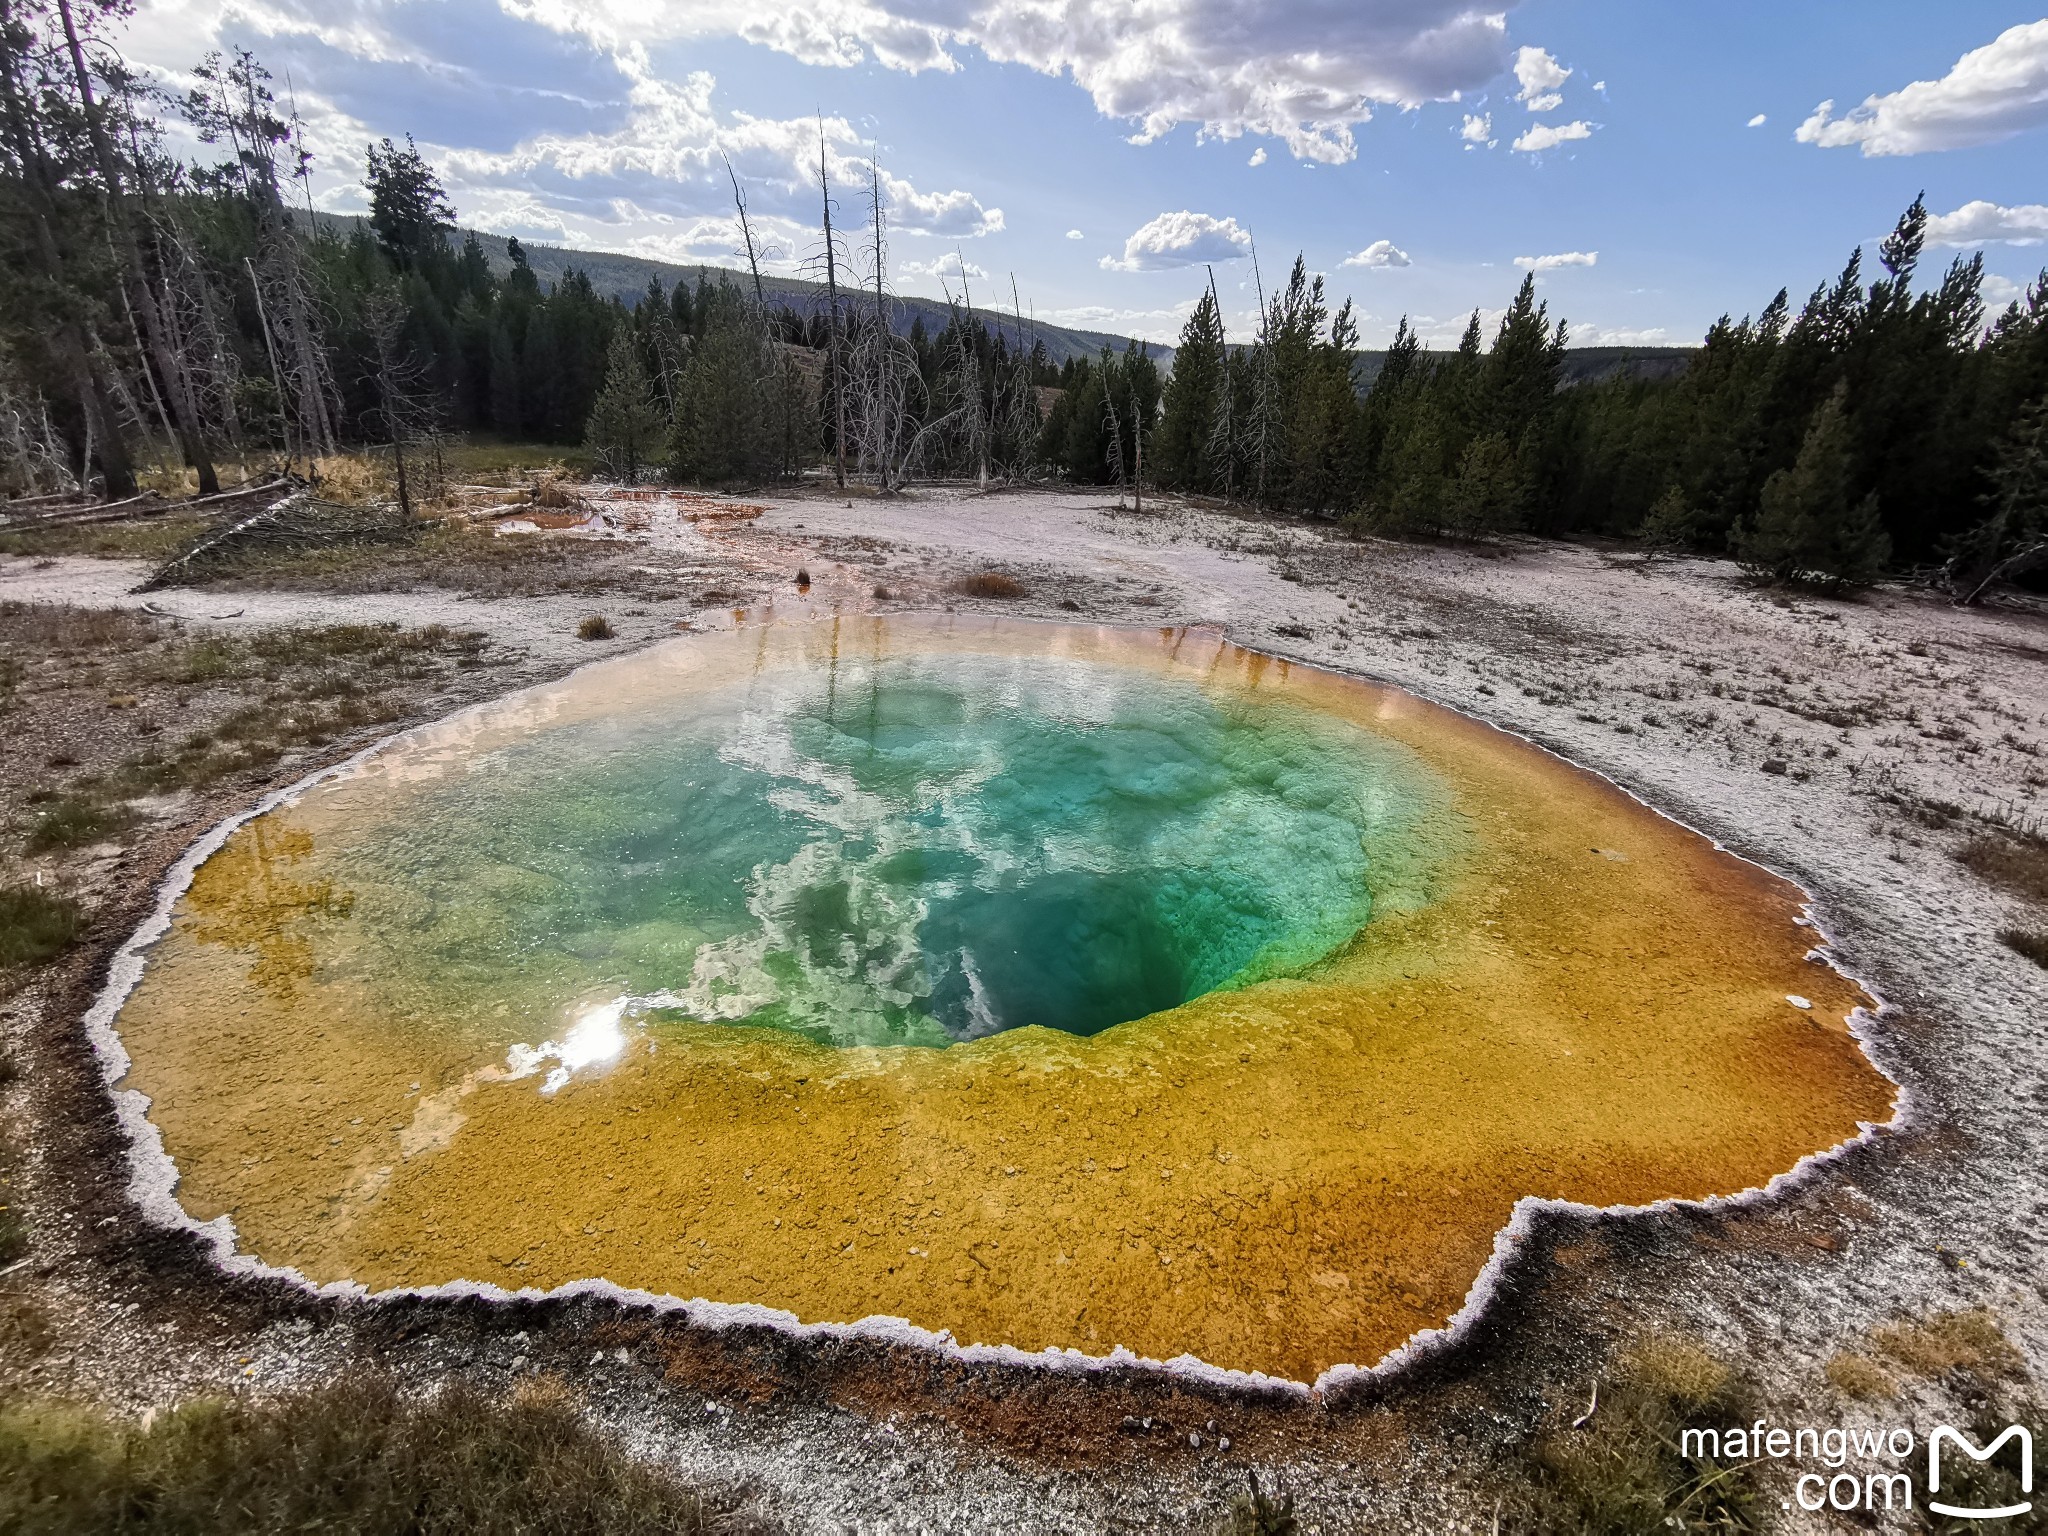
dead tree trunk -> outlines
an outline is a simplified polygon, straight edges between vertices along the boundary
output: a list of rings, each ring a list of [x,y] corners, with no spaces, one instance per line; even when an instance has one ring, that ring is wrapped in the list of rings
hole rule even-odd
[[[743,191],[728,157],[725,162],[732,185],[740,228],[751,275],[757,307],[765,309],[765,298],[759,269],[757,248],[753,237]]]
[[[56,324],[49,339],[60,369],[69,378],[90,439],[95,439],[107,500],[124,500],[137,492],[134,471],[101,372],[97,354],[88,346],[83,325],[68,316]],[[45,275],[57,292],[68,291],[65,255],[57,237],[55,180],[29,117],[29,109],[9,58],[0,70],[0,112],[4,112],[6,129],[20,164],[33,242]],[[0,4],[0,22],[13,20]],[[89,474],[91,453],[89,448],[86,470]]]
[[[824,255],[828,297],[828,372],[835,410],[835,475],[837,487],[844,491],[846,484],[846,416],[841,351],[841,316],[836,274],[836,248],[831,216],[831,200],[825,137],[819,117],[819,182],[821,194]]]
[[[143,322],[138,340],[160,373],[171,403],[186,462],[197,471],[199,495],[217,494],[219,483],[187,376],[168,343],[147,276],[140,245],[113,146],[94,95],[69,0],[57,0],[84,118],[105,188],[114,237],[125,264],[131,307]]]
[[[1142,515],[1142,496],[1143,462],[1142,449],[1144,425],[1139,397],[1134,379],[1131,383],[1133,435],[1133,482],[1134,510]]]

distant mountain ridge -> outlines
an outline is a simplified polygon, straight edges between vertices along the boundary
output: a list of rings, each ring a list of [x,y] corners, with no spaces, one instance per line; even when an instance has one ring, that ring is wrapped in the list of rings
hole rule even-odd
[[[751,286],[752,277],[742,269],[711,264],[680,264],[651,258],[563,248],[521,238],[520,243],[531,269],[544,286],[562,281],[572,269],[583,272],[599,296],[631,302],[645,293],[651,278],[659,277],[666,289],[681,281],[693,287],[700,281],[731,281]],[[1025,336],[1043,341],[1055,365],[1074,357],[1096,357],[1105,346],[1121,353],[1132,338],[1033,321],[1027,311],[1022,323]],[[784,305],[807,317],[821,310],[828,301],[824,284],[763,273],[762,291],[772,305]],[[895,294],[897,328],[906,333],[919,317],[933,336],[949,322],[950,313],[944,301]],[[458,228],[456,240],[474,232],[494,273],[502,277],[511,269],[507,236]],[[976,313],[1013,336],[1019,324],[1009,310],[976,305]],[[363,221],[362,216],[319,214],[318,225],[345,235]],[[1171,362],[1173,346],[1146,341],[1145,351],[1163,365]],[[842,285],[842,304],[852,290]]]
[[[522,239],[520,244],[535,275],[544,285],[562,282],[572,269],[583,272],[599,296],[631,302],[646,292],[650,279],[659,277],[666,289],[681,282],[726,280],[751,285],[751,276],[742,270],[713,264],[680,264],[644,257],[571,249]],[[1647,379],[1670,378],[1683,370],[1696,347],[1594,346],[1566,348],[1564,370],[1566,384],[1591,383],[1623,372]],[[1094,358],[1106,347],[1121,353],[1133,338],[1033,321],[1027,312],[1022,324],[1026,337],[1043,341],[1055,365],[1076,357]],[[762,290],[769,300],[809,317],[828,301],[821,283],[763,273]],[[951,313],[943,302],[918,296],[896,295],[897,326],[906,333],[918,317],[934,335],[947,324]],[[474,232],[494,273],[502,276],[511,269],[507,236],[458,228],[457,239]],[[1384,363],[1385,351],[1369,350],[1356,353],[1353,373],[1360,389],[1368,388]],[[317,214],[318,226],[344,234],[364,221],[360,215]],[[977,306],[976,313],[1011,334],[1018,322],[1008,310]],[[1145,352],[1164,367],[1170,367],[1176,348],[1164,343],[1142,342]]]

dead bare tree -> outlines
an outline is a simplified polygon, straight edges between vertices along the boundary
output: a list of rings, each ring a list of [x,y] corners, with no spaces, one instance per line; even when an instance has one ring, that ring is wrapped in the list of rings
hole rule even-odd
[[[256,219],[258,255],[245,263],[262,326],[281,413],[287,457],[300,450],[308,460],[334,451],[340,404],[325,346],[323,317],[304,248],[313,224],[308,188],[308,235],[301,236],[288,213],[277,158],[279,145],[298,144],[299,122],[277,117],[267,72],[247,49],[238,49],[231,63],[211,54],[196,71],[206,87],[189,95],[184,109],[206,143],[226,140],[234,152],[244,190]],[[292,175],[305,185],[311,156],[299,146]]]
[[[1133,469],[1132,478],[1134,510],[1142,515],[1143,457],[1143,444],[1145,425],[1142,403],[1138,394],[1135,379],[1131,379],[1130,385],[1131,420],[1133,449]]]
[[[1034,369],[1036,345],[1035,324],[1028,334],[1014,274],[1011,275],[1015,340],[1009,352],[1007,371],[996,379],[992,415],[992,436],[999,445],[998,462],[1008,478],[1021,477],[1028,469],[1035,451],[1040,424]]]
[[[868,190],[870,237],[864,252],[869,264],[866,302],[855,323],[848,378],[849,425],[860,469],[873,475],[878,491],[885,495],[897,494],[920,470],[929,447],[957,420],[955,412],[933,413],[913,348],[893,328],[894,303],[888,285],[887,205],[880,178],[878,159],[871,158]]]
[[[425,383],[425,369],[406,343],[404,333],[408,315],[405,304],[394,293],[376,293],[364,306],[363,320],[373,358],[371,377],[378,398],[376,416],[393,453],[395,483],[401,516],[408,524],[416,519],[416,490],[438,495],[442,471],[439,425]],[[413,461],[408,462],[408,450],[413,450]]]
[[[101,103],[95,90],[69,0],[56,0],[79,101],[108,207],[109,224],[122,262],[132,311],[142,322],[138,339],[163,382],[187,463],[196,470],[200,495],[216,494],[220,487],[189,375],[172,345],[149,283],[138,226],[129,203],[126,185]]]
[[[50,419],[47,400],[23,379],[9,352],[0,347],[0,495],[26,497],[70,491],[83,494],[87,486],[68,462],[68,451]]]
[[[732,185],[737,214],[737,222],[752,279],[756,306],[765,309],[765,299],[759,265],[760,255],[754,237],[743,189],[729,158],[722,156]]]
[[[821,114],[818,119],[819,152],[817,178],[821,199],[821,219],[823,238],[822,261],[828,295],[827,334],[828,385],[834,408],[835,482],[839,489],[845,489],[847,460],[846,439],[847,430],[842,356],[844,340],[837,272],[839,256],[832,220],[832,200],[826,143]]]
[[[41,37],[8,0],[0,0],[0,130],[4,130],[5,152],[0,157],[0,171],[10,172],[20,193],[28,240],[43,279],[55,293],[73,292],[81,254],[70,244],[59,191],[62,173],[58,170],[41,107],[53,88]],[[97,451],[105,497],[114,501],[135,494],[135,475],[109,389],[107,358],[89,339],[83,318],[67,309],[52,313],[46,335],[58,373],[68,384],[81,416],[85,445],[80,481],[82,487]]]
[[[1115,402],[1113,379],[1105,389],[1103,405],[1107,437],[1106,460],[1114,483],[1118,489],[1118,507],[1122,508],[1126,481],[1120,414]]]
[[[233,343],[229,301],[177,222],[167,218],[154,221],[154,247],[157,254],[159,323],[169,345],[178,356],[189,406],[212,440],[226,440],[239,451],[241,439],[239,403],[242,377],[239,355]]]
[[[964,315],[955,314],[949,327],[955,336],[955,390],[964,424],[968,454],[976,465],[977,487],[986,493],[990,478],[991,439],[993,422],[992,403],[985,388],[979,352],[980,328],[972,306],[971,289],[964,255],[956,245],[956,261],[960,270]]]
[[[1243,424],[1245,454],[1249,462],[1252,496],[1255,504],[1263,504],[1266,481],[1279,428],[1278,403],[1274,386],[1271,345],[1272,317],[1265,298],[1255,243],[1249,244],[1260,314],[1259,329],[1247,361],[1251,371],[1251,398],[1249,415]]]

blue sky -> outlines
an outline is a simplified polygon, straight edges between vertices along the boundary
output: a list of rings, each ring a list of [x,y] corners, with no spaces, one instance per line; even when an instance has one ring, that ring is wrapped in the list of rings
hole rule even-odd
[[[1234,328],[1253,323],[1252,242],[1269,286],[1298,252],[1360,311],[1367,344],[1383,343],[1404,312],[1439,343],[1454,338],[1471,309],[1498,310],[1528,268],[1580,341],[1693,342],[1717,314],[1758,310],[1782,284],[1799,300],[1924,188],[1941,245],[1931,261],[1981,248],[2001,301],[2048,263],[2048,22],[2042,2],[1843,0],[1533,0],[1498,11],[1501,0],[1132,0],[1109,6],[1062,0],[688,0],[143,0],[125,42],[134,60],[179,80],[209,46],[247,45],[294,87],[320,167],[313,188],[324,207],[359,210],[363,143],[410,132],[441,169],[464,223],[548,242],[688,260],[730,260],[736,246],[722,155],[736,165],[766,231],[791,264],[812,251],[819,113],[836,178],[850,180],[878,153],[892,213],[891,278],[905,291],[938,295],[964,262],[978,302],[1011,282],[1041,317],[1171,340],[1212,262]],[[840,217],[854,223],[862,200],[847,184]]]

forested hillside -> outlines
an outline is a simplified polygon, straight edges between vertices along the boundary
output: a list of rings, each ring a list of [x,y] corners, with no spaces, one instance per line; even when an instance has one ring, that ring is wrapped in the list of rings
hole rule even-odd
[[[464,244],[474,235],[494,275],[503,280],[513,269],[512,247],[519,246],[526,265],[545,288],[582,274],[599,297],[633,305],[656,282],[665,290],[742,279],[739,268],[705,263],[676,263],[644,257],[559,247],[458,227],[449,238]],[[1021,317],[1013,313],[1009,293],[967,293],[987,316],[989,326],[1042,341],[1053,364],[1096,355],[1105,346],[1121,349],[1130,338],[1036,320],[1027,303]],[[825,284],[763,272],[761,286],[770,304],[809,319],[830,309]],[[904,335],[920,319],[929,333],[943,329],[951,316],[946,302],[909,295],[897,295],[895,323]],[[319,213],[312,227],[341,239],[349,238],[363,217]],[[1156,360],[1170,364],[1172,346],[1148,341],[1144,347]]]
[[[2048,384],[2048,277],[1998,316],[1985,315],[1977,256],[1924,273],[1925,208],[1914,202],[1865,274],[1860,249],[1797,308],[1782,291],[1752,317],[1716,321],[1698,350],[1575,352],[1528,277],[1489,337],[1476,312],[1455,351],[1426,351],[1404,321],[1390,350],[1362,351],[1349,303],[1331,311],[1320,279],[1298,258],[1249,334],[1228,334],[1212,277],[1163,369],[1159,348],[1032,325],[1027,314],[901,299],[890,288],[889,214],[879,167],[847,195],[854,236],[822,217],[809,283],[760,272],[742,200],[735,212],[741,269],[683,268],[585,253],[527,252],[518,241],[461,231],[434,169],[409,140],[369,148],[366,219],[338,221],[311,213],[308,155],[255,57],[208,58],[189,97],[171,101],[119,65],[116,7],[18,0],[0,37],[0,493],[92,488],[118,501],[154,469],[211,492],[219,463],[269,455],[308,468],[347,445],[404,446],[455,430],[588,448],[606,473],[749,482],[825,469],[890,492],[928,476],[1160,486],[1407,536],[1602,533],[1739,556],[1762,576],[1835,588],[1941,562],[1965,594],[2048,561],[2043,463]],[[165,116],[176,113],[213,153],[187,164],[166,150]]]

